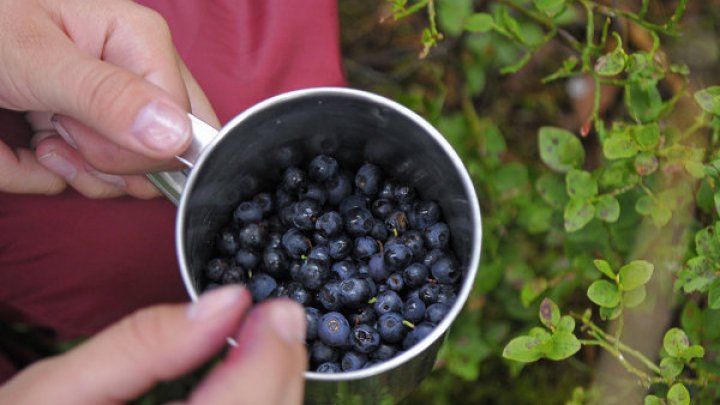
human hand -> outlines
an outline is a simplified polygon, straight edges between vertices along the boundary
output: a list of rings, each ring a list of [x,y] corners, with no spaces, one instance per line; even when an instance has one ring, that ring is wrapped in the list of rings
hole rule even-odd
[[[0,192],[53,194],[62,191],[69,184],[83,194],[92,198],[112,197],[126,193],[141,198],[149,198],[160,194],[140,173],[178,167],[173,157],[186,149],[190,142],[190,123],[185,113],[189,110],[213,126],[220,125],[206,97],[176,52],[166,22],[158,13],[128,0],[75,0],[53,1],[31,0],[0,0],[0,60],[4,61],[0,75],[0,107],[21,111],[29,111],[28,118],[36,133],[33,140],[34,152],[28,149],[12,150],[0,141]]]
[[[164,305],[142,310],[124,319],[64,355],[34,363],[0,388],[0,403],[28,404],[49,403],[97,404],[102,403],[124,403],[134,399],[160,381],[175,378],[201,365],[227,344],[226,337],[235,335],[238,346],[230,348],[226,358],[208,374],[192,393],[187,403],[204,404],[293,404],[302,402],[304,387],[303,371],[306,367],[304,310],[295,302],[285,299],[267,301],[249,310],[251,303],[250,293],[242,287],[224,287],[202,295],[197,303],[189,305]]]

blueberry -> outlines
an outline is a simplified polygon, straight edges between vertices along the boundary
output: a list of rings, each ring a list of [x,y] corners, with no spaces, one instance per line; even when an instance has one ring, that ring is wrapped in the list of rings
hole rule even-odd
[[[252,200],[258,207],[259,205],[264,217],[271,213],[274,209],[274,205],[272,196],[270,193],[262,192],[255,195]]]
[[[253,249],[263,248],[267,237],[267,230],[265,225],[256,223],[249,223],[240,228],[238,236],[238,240],[241,247]]]
[[[345,258],[350,254],[353,247],[352,241],[348,236],[344,235],[340,235],[340,236],[330,240],[328,243],[328,246],[330,253],[331,258],[337,260],[341,260]]]
[[[461,272],[455,260],[447,256],[443,256],[445,257],[440,258],[432,265],[431,270],[431,274],[441,283],[445,283],[450,284],[454,283],[459,279]]]
[[[316,308],[307,306],[305,307],[306,325],[306,341],[314,341],[317,337],[318,327],[322,313]]]
[[[376,218],[384,219],[393,212],[396,211],[396,206],[389,200],[384,198],[380,198],[373,201],[371,205],[371,211]]]
[[[382,339],[386,342],[393,343],[397,343],[402,341],[408,328],[403,323],[403,318],[398,312],[389,312],[379,316],[378,322],[378,331]]]
[[[355,259],[362,260],[367,260],[371,256],[379,251],[379,245],[377,241],[373,238],[369,236],[362,236],[355,239],[354,243],[353,256]]]
[[[315,223],[320,214],[320,207],[317,201],[309,199],[305,199],[292,204],[292,224],[299,229],[307,231],[315,229]]]
[[[295,228],[292,228],[283,234],[282,239],[282,244],[289,256],[293,258],[300,258],[308,253],[312,245],[309,239],[299,230]]]
[[[236,252],[239,247],[239,243],[237,239],[237,232],[230,228],[224,228],[220,233],[217,239],[216,244],[219,252],[224,255],[232,255]]]
[[[302,170],[296,167],[289,167],[284,171],[282,179],[281,188],[286,191],[291,192],[299,192],[303,190],[306,186],[308,181],[306,173]]]
[[[343,221],[342,217],[338,212],[334,211],[328,211],[319,216],[315,224],[315,230],[323,236],[327,238],[335,237],[341,233],[343,228]]]
[[[418,291],[418,295],[423,301],[427,305],[437,302],[438,297],[440,290],[439,284],[432,283],[428,283],[420,287]]]
[[[354,327],[351,334],[351,343],[354,350],[358,352],[367,354],[372,352],[378,348],[381,342],[380,336],[376,329],[366,324],[361,324]]]
[[[319,289],[324,283],[328,277],[330,272],[326,264],[317,260],[306,260],[301,266],[297,276],[299,281],[307,288],[314,291]]]
[[[394,194],[395,200],[402,204],[406,204],[411,203],[415,199],[416,195],[414,188],[408,184],[402,183],[398,183],[394,189]]]
[[[421,299],[416,295],[407,298],[404,303],[402,311],[402,316],[407,320],[413,323],[417,323],[424,319],[426,310],[426,306],[422,299]]]
[[[334,281],[330,281],[323,285],[318,293],[318,300],[325,309],[329,311],[335,311],[339,310],[342,306],[340,295],[341,295],[340,283]]]
[[[422,264],[429,268],[440,258],[445,256],[446,254],[443,250],[436,248],[431,250],[426,253],[422,260]]]
[[[327,345],[318,339],[314,341],[309,349],[310,353],[311,360],[313,364],[320,364],[328,362],[335,362],[339,360],[340,355],[339,351],[335,348]],[[318,320],[318,327],[320,323]]]
[[[386,266],[383,253],[377,253],[370,257],[368,264],[369,268],[369,274],[372,278],[374,280],[378,282],[383,282],[391,274],[387,266]]]
[[[346,173],[342,173],[325,182],[325,184],[327,191],[328,200],[327,202],[332,205],[337,205],[345,198],[351,194],[352,190],[352,181],[350,176]]]
[[[342,216],[346,216],[348,212],[354,209],[360,209],[367,210],[367,197],[357,194],[353,194],[348,196],[341,201],[338,206],[338,211]]]
[[[404,282],[402,273],[398,272],[394,272],[386,279],[386,284],[390,289],[394,291],[399,292],[404,288]]]
[[[419,258],[424,257],[426,252],[424,246],[424,239],[422,233],[416,230],[410,230],[405,232],[400,239],[402,243],[406,245],[412,252],[414,258]]]
[[[259,302],[269,297],[278,286],[276,280],[271,276],[265,273],[255,272],[248,282],[248,288],[252,296],[254,302]]]
[[[364,279],[367,283],[370,290],[370,296],[373,297],[377,295],[379,291],[377,284],[369,274],[362,274],[358,272],[358,274],[357,278]]]
[[[395,191],[396,183],[390,180],[383,183],[378,193],[378,198],[386,199],[387,200],[394,201],[395,197]]]
[[[331,267],[331,271],[336,274],[340,280],[346,280],[356,275],[357,271],[355,264],[351,261],[343,260],[342,261],[334,262]]]
[[[395,291],[389,290],[385,290],[387,291],[379,292],[373,305],[374,308],[377,314],[380,315],[391,312],[400,312],[403,306],[403,302],[399,295]]]
[[[235,263],[247,269],[251,270],[256,268],[260,262],[260,258],[257,253],[253,250],[243,248],[239,248],[236,253],[234,257]]]
[[[350,333],[350,327],[348,321],[341,313],[332,311],[325,314],[321,319],[318,329],[318,336],[323,343],[332,347],[341,347],[345,346],[349,343]]]
[[[282,236],[283,232],[272,232],[267,236],[266,243],[266,248],[281,248],[282,246]]]
[[[313,259],[318,260],[326,264],[326,265],[330,265],[331,259],[329,250],[328,246],[324,245],[315,245],[310,251],[307,255],[307,259]]]
[[[449,305],[442,303],[435,303],[428,306],[426,310],[425,319],[430,322],[436,324],[440,322],[445,316],[450,309]]]
[[[222,258],[214,258],[207,263],[204,270],[205,277],[211,281],[220,282],[224,273],[229,269],[230,265],[226,259]]]
[[[379,192],[382,185],[382,172],[380,168],[374,164],[366,163],[359,168],[355,176],[354,183],[358,190],[364,194],[370,196],[374,196]]]
[[[316,245],[322,245],[327,246],[329,243],[329,238],[326,237],[322,235],[318,232],[314,232],[312,235],[312,243]]]
[[[373,218],[373,225],[368,235],[379,241],[385,241],[388,237],[388,232],[383,221],[377,218]]]
[[[327,362],[321,364],[317,367],[315,371],[319,373],[331,374],[332,373],[338,373],[342,371],[341,367],[338,363],[334,362]]]
[[[457,298],[457,292],[456,294],[457,289],[456,285],[440,284],[438,293],[437,298],[437,302],[445,304],[452,306]]]
[[[290,192],[286,191],[282,189],[278,189],[275,193],[275,201],[276,209],[281,209],[289,206],[296,201],[296,197]]]
[[[411,225],[414,229],[423,230],[433,225],[439,221],[440,215],[440,207],[433,201],[420,201],[415,204],[412,211],[414,213],[413,217],[413,221],[411,221]]]
[[[434,248],[443,249],[447,247],[450,236],[450,232],[449,227],[444,222],[438,222],[433,225],[429,227],[425,230],[424,236],[427,244],[429,248],[433,249]]]
[[[349,322],[354,326],[361,324],[372,324],[376,321],[377,317],[374,308],[370,305],[366,305],[354,312],[351,312],[348,318]]]
[[[404,211],[396,210],[388,215],[385,219],[385,226],[389,232],[396,236],[401,235],[408,229],[408,220]]]
[[[327,202],[327,191],[325,187],[317,183],[309,183],[304,191],[298,194],[300,199],[305,199],[312,200],[316,202],[321,206]]]
[[[412,251],[405,245],[398,243],[394,243],[392,244],[386,244],[384,254],[384,262],[387,268],[391,270],[401,270],[408,266],[408,265],[412,259]]]
[[[223,284],[232,284],[245,283],[247,279],[247,274],[245,270],[241,267],[237,266],[234,266],[230,268],[223,274],[221,282]]]
[[[350,278],[339,282],[339,297],[342,304],[349,308],[358,308],[366,304],[371,297],[371,290],[367,280],[362,278]]]
[[[285,252],[281,249],[267,248],[263,253],[263,268],[266,272],[274,277],[281,278],[287,273],[289,266],[288,260]]]
[[[263,211],[261,206],[257,202],[253,201],[242,201],[236,208],[233,214],[234,218],[237,222],[241,224],[245,224],[257,222],[261,220],[263,216]]]
[[[428,322],[422,322],[414,327],[405,337],[402,344],[404,349],[408,349],[416,344],[430,334],[436,326]]]
[[[398,350],[394,345],[390,345],[382,343],[376,350],[369,354],[369,356],[372,360],[383,361],[387,360],[393,357],[397,354]]]
[[[352,371],[362,369],[368,361],[368,358],[366,354],[350,351],[345,353],[342,357],[340,364],[343,371]]]
[[[295,301],[304,306],[306,306],[312,303],[313,299],[312,295],[301,283],[293,281],[288,284],[287,291],[287,297]]]
[[[403,279],[409,287],[416,288],[421,286],[426,283],[430,273],[427,267],[420,263],[412,263],[404,269],[403,274]]]
[[[332,157],[325,155],[318,155],[311,160],[308,166],[308,175],[314,180],[321,182],[325,182],[338,175],[339,167],[337,160]]]

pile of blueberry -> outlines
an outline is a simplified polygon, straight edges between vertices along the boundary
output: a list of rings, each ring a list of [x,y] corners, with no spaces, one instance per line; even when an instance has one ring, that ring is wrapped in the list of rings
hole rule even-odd
[[[381,168],[371,163],[365,163],[354,173],[343,171],[334,157],[319,154],[311,160],[305,170],[295,166],[285,169],[278,187],[272,191],[260,193],[238,204],[226,226],[217,236],[217,255],[203,268],[207,290],[229,282],[247,284],[255,302],[274,297],[290,297],[305,306],[307,321],[307,341],[311,370],[328,373],[356,370],[384,361],[409,348],[428,335],[447,313],[456,298],[461,276],[459,265],[449,246],[450,231],[436,202],[420,198],[413,187],[401,181],[384,178]]]

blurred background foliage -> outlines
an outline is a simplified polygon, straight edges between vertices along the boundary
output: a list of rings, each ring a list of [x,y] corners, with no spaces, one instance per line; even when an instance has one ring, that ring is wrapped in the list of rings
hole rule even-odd
[[[483,216],[483,249],[480,271],[472,295],[448,338],[435,372],[403,403],[464,404],[541,404],[624,403],[624,392],[640,386],[649,403],[686,403],[669,387],[684,380],[693,403],[718,403],[719,397],[720,304],[717,259],[714,229],[718,219],[717,171],[712,172],[717,158],[718,125],[715,92],[695,93],[718,83],[720,1],[607,1],[340,0],[342,52],[349,85],[373,91],[401,102],[432,122],[457,150],[475,181]],[[584,345],[576,354],[561,362],[541,360],[530,365],[502,358],[504,347],[514,338],[540,325],[537,312],[544,297],[557,303],[563,314],[592,308],[594,323],[619,336],[617,319],[624,319],[628,342],[654,363],[669,357],[662,336],[672,327],[683,328],[690,343],[704,346],[704,358],[686,362],[679,375],[664,372],[644,382],[625,368],[602,367],[604,352],[596,346]],[[601,312],[586,289],[601,277],[592,260],[606,259],[615,269],[639,257],[655,264],[655,272],[642,305],[624,317]],[[578,219],[567,207],[574,194],[567,187],[567,169],[552,168],[539,154],[538,133],[543,126],[564,129],[580,141],[584,155],[571,168],[593,179],[596,215]],[[616,145],[623,137],[651,126],[657,138],[648,148]],[[616,204],[602,215],[596,197],[608,194]],[[574,330],[579,339],[588,336],[587,328],[579,326]],[[641,58],[647,58],[649,72],[636,67]]]

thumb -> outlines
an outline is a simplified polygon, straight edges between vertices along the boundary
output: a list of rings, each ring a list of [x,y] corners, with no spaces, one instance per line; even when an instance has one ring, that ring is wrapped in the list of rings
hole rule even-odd
[[[235,334],[244,314],[251,304],[250,294],[244,288],[234,286],[221,288],[202,295],[195,305],[163,305],[141,310],[117,323],[63,356],[37,363],[9,382],[0,392],[0,400],[21,399],[25,403],[116,403],[134,399],[159,381],[177,377],[201,365],[226,344],[226,337]]]

